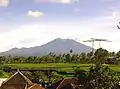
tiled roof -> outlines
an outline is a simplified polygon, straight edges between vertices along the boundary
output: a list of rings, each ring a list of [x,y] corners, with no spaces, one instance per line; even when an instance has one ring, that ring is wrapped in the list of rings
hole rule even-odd
[[[15,74],[10,77],[10,78],[3,82],[0,88],[1,89],[45,89],[39,85],[41,84],[35,84],[33,83],[25,76],[18,70]]]
[[[73,89],[75,88],[75,85],[77,85],[77,80],[72,78],[73,79],[65,79],[60,83],[56,89],[60,89],[64,86],[69,85],[67,84],[72,85],[70,86],[74,88]]]
[[[41,85],[37,84],[35,84],[31,86],[27,89],[44,89]]]
[[[28,85],[32,85],[33,83],[25,76],[19,71],[17,71],[17,72],[5,81],[4,81],[2,85],[7,83],[8,84],[15,84],[20,83],[18,84],[23,84],[23,81],[27,84]],[[24,80],[22,81],[20,80]]]
[[[0,87],[2,83],[6,80],[8,79],[6,78],[0,78]]]
[[[64,87],[64,89],[66,89],[66,88],[68,89],[67,87],[72,87],[72,89],[76,89],[76,85],[77,85],[77,80],[72,78],[72,79],[63,79],[63,80],[61,80],[51,85],[51,86],[48,87],[47,89],[60,89]],[[71,88],[70,89],[71,89]]]

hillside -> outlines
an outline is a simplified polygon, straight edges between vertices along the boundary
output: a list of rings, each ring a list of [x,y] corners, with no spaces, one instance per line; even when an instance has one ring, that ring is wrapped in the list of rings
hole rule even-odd
[[[37,46],[29,48],[23,48],[17,49],[19,48],[14,48],[8,51],[2,52],[1,55],[5,55],[20,56],[38,56],[45,55],[51,52],[56,53],[67,53],[71,50],[69,49],[72,49],[74,53],[89,52],[91,51],[91,47],[87,46],[76,41],[71,39],[64,39],[58,38],[54,40],[43,45],[39,46]]]

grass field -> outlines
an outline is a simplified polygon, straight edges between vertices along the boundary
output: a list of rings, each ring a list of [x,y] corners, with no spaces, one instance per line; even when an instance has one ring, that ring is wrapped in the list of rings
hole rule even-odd
[[[64,63],[66,64],[62,63],[43,63],[39,64],[4,64],[3,67],[4,68],[18,69],[23,70],[52,70],[50,69],[59,71],[68,72],[69,73],[70,72],[74,72],[73,68],[76,67],[78,67],[83,70],[88,71],[89,69],[93,64],[72,64]],[[109,66],[112,70],[116,71],[119,76],[120,76],[120,65],[106,65],[106,64],[103,66]],[[74,76],[70,74],[65,75],[67,74],[63,75],[63,74],[61,75],[67,78],[69,77],[70,78]],[[8,74],[3,75],[5,76],[0,76],[0,78],[5,78],[3,77],[8,76]]]
[[[3,68],[4,67],[9,67],[13,69],[27,69],[25,70],[29,69],[33,70],[36,69],[40,70],[39,69],[41,70],[48,69],[48,70],[51,69],[62,71],[72,72],[73,71],[73,67],[80,67],[80,69],[83,69],[87,71],[88,69],[89,71],[89,68],[94,64],[72,64],[64,63],[66,64],[62,63],[43,63],[39,64],[4,64]],[[104,66],[108,66],[113,70],[117,72],[120,72],[120,65],[106,65]]]
[[[77,66],[81,68],[82,69],[88,70],[93,64],[69,64],[65,63],[67,64],[59,63],[44,63],[46,64],[42,63],[40,64],[4,64],[3,68],[4,67],[9,67],[13,69],[27,69],[25,70],[30,69],[34,69],[32,70],[37,69],[42,69],[40,70],[44,69],[42,70],[47,69],[53,69],[61,71],[69,71],[67,72],[72,71],[73,71],[73,67],[77,67]]]

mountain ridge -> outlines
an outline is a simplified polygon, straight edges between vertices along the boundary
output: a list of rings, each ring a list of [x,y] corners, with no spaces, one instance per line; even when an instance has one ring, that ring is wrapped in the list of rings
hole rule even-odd
[[[91,47],[87,46],[72,39],[65,39],[57,38],[47,43],[40,46],[37,46],[28,48],[22,47],[24,48],[13,48],[7,51],[0,53],[0,55],[4,56],[8,55],[17,56],[38,56],[45,55],[51,52],[56,53],[68,53],[72,48],[73,52],[74,53],[89,52],[91,51]]]

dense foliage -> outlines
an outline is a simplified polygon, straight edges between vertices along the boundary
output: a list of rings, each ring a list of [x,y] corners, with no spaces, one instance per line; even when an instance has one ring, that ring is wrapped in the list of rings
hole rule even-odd
[[[49,53],[48,55],[42,56],[31,56],[27,57],[15,56],[14,57],[9,55],[10,56],[4,57],[5,56],[0,56],[0,62],[1,64],[6,63],[86,63],[84,64],[92,63],[101,62],[99,63],[115,64],[119,64],[120,60],[120,51],[117,53],[113,52],[109,52],[106,50],[101,48],[99,49],[98,49],[94,52],[96,53],[89,52],[91,53],[87,53],[73,54],[75,53],[71,50],[70,49],[70,53],[63,54],[59,54]]]
[[[77,76],[77,78],[79,82],[80,87],[82,86],[83,89],[110,89],[114,88],[112,89],[117,89],[117,84],[119,87],[119,83],[120,79],[116,72],[115,72],[108,67],[109,66],[104,66],[99,63],[97,64],[96,65],[91,67],[88,72],[83,71],[79,70],[76,70]]]
[[[80,70],[82,69],[79,67],[75,66],[75,69],[72,65],[74,72],[74,77],[78,79],[80,89],[81,87],[84,89],[117,89],[117,86],[119,86],[119,75],[112,70],[107,66],[103,66],[103,64],[110,64],[119,65],[120,61],[120,51],[116,53],[114,52],[108,52],[107,50],[100,48],[101,49],[97,49],[93,54],[93,52],[87,53],[74,54],[74,53],[71,49],[69,53],[65,54],[59,54],[49,53],[48,55],[42,56],[31,56],[27,57],[13,56],[15,57],[8,55],[10,56],[0,56],[0,66],[1,70],[0,72],[0,76],[4,76],[6,74],[3,70],[2,71],[3,67],[2,65],[6,64],[10,65],[11,64],[30,64],[39,64],[50,63],[50,64],[54,63],[54,64],[58,63],[70,64],[69,66],[69,68],[71,64],[95,64],[95,65],[91,67],[88,71],[85,71],[85,69]],[[36,71],[32,71],[26,70],[27,71],[22,71],[29,79],[36,83],[44,83],[47,81],[50,83],[54,83],[64,78],[64,77],[57,72],[55,71],[50,72],[50,73],[37,70]],[[9,70],[8,73],[9,74],[13,74],[10,70],[9,66],[7,69]]]

